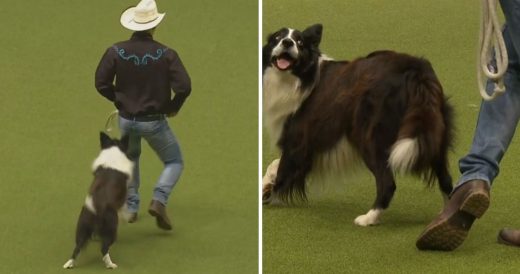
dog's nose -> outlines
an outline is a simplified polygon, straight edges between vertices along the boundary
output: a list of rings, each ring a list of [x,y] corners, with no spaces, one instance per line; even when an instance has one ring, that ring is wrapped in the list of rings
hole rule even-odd
[[[293,40],[289,39],[284,39],[283,41],[282,39],[282,44],[285,48],[289,48],[293,46],[294,44]]]

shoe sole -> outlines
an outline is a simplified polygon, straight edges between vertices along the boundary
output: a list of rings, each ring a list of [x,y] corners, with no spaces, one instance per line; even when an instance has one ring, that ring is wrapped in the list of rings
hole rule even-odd
[[[489,206],[489,196],[483,192],[477,192],[469,195],[465,200],[457,212],[447,219],[427,228],[420,236],[416,243],[417,248],[421,250],[431,250],[452,251],[461,245],[466,238],[475,218],[481,218]]]
[[[509,246],[520,247],[520,245],[513,243],[509,241],[508,241],[502,237],[501,233],[499,233],[499,235],[497,237],[497,242],[501,244],[503,244]]]
[[[156,222],[158,227],[164,230],[172,230],[172,229],[171,225],[168,224],[160,214],[153,210],[149,209],[148,211],[150,215],[156,218]]]

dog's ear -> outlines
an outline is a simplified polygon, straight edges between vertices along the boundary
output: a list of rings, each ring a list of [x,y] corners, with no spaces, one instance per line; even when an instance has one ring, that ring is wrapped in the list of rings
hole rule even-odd
[[[266,40],[267,44],[268,44],[272,42],[273,42],[274,38],[278,35],[280,31],[276,31],[278,32],[270,33],[267,37],[267,42]]]
[[[271,34],[268,34],[266,39],[266,43],[269,44],[269,43],[273,38],[274,33],[269,33]]]
[[[120,148],[122,152],[126,154],[127,150],[128,152],[129,142],[129,135],[125,135],[121,138],[120,143],[120,147],[118,148]]]
[[[102,130],[100,133],[100,144],[102,149],[104,149],[110,147],[112,144],[113,143],[111,138],[105,133]]]
[[[262,74],[269,65],[271,60],[271,58],[272,48],[267,44],[262,49]]]
[[[320,44],[322,35],[323,27],[321,24],[315,24],[305,29],[302,33],[303,39],[307,42],[311,44],[313,46],[317,48]]]

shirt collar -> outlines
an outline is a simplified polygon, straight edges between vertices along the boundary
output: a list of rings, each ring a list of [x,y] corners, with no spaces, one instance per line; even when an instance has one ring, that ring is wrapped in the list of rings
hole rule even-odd
[[[137,31],[139,32],[134,32],[132,35],[131,40],[153,40],[153,35],[146,31]]]

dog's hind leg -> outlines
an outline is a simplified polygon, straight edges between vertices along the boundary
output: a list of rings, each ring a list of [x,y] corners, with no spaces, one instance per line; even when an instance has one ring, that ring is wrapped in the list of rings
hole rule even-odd
[[[100,228],[100,234],[102,242],[101,245],[101,252],[103,257],[102,259],[105,264],[106,268],[113,269],[119,267],[114,263],[113,263],[110,256],[108,252],[110,247],[115,241],[117,236],[118,216],[116,211],[111,209],[106,209],[103,215],[103,219]]]
[[[431,168],[433,168],[436,175],[439,183],[439,187],[441,191],[444,201],[445,205],[447,203],[449,199],[449,195],[450,195],[453,189],[452,182],[452,178],[448,170],[448,168],[446,162],[440,161],[439,161]]]
[[[110,256],[108,251],[110,246],[113,244],[115,235],[110,236],[108,235],[104,235],[102,241],[102,243],[101,252],[103,256],[102,259],[105,264],[106,268],[110,269],[114,269],[118,267],[115,263],[113,263]]]
[[[103,258],[102,259],[105,264],[106,268],[110,269],[114,269],[118,267],[115,263],[113,263],[110,256],[108,252],[103,256]]]
[[[63,268],[68,269],[75,267],[75,261],[77,257],[81,250],[91,237],[94,229],[93,225],[95,216],[84,207],[83,208],[79,216],[76,232],[76,245],[74,249],[71,257],[63,266]]]
[[[366,161],[368,167],[374,175],[376,180],[376,198],[372,208],[366,214],[358,216],[354,221],[355,225],[364,226],[374,225],[379,223],[380,217],[383,212],[389,205],[393,197],[396,187],[392,171],[386,164],[382,163],[370,164]]]
[[[263,178],[262,179],[262,200],[264,204],[269,204],[272,200],[272,193],[273,187],[275,183],[276,178],[280,159],[275,159],[267,168],[266,172]]]

